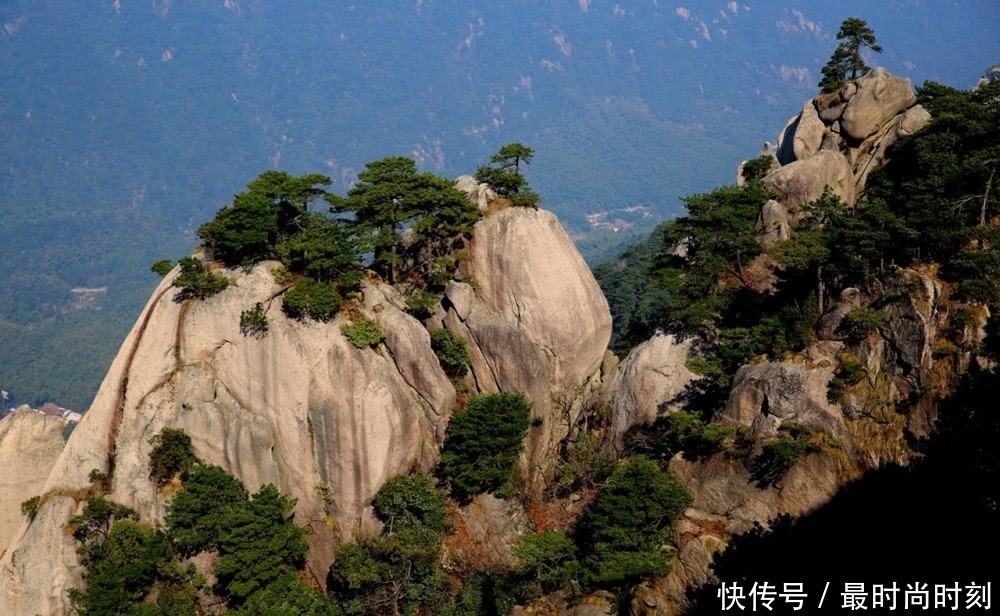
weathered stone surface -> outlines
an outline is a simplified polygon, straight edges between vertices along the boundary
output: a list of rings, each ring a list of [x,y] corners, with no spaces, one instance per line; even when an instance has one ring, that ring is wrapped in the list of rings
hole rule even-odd
[[[813,100],[808,100],[803,106],[794,135],[793,146],[794,155],[796,160],[804,160],[818,152],[822,143],[825,126],[817,113]]]
[[[472,559],[479,560],[478,566],[515,567],[517,562],[512,550],[521,535],[531,531],[530,521],[524,509],[518,501],[502,500],[490,494],[482,494],[473,499],[472,502],[458,510],[459,519],[456,523],[463,525],[460,530],[452,535],[468,535],[462,537],[462,541],[454,541],[455,537],[450,537],[445,546],[444,560],[446,568],[461,568]],[[469,549],[475,550],[476,554],[462,553]]]
[[[842,340],[843,336],[837,331],[843,320],[850,312],[854,308],[860,306],[861,302],[861,293],[857,288],[850,287],[842,290],[839,300],[834,308],[830,310],[821,317],[819,327],[817,333],[817,338],[821,340]]]
[[[88,484],[86,476],[93,467],[111,474],[111,498],[134,508],[147,523],[162,520],[165,500],[148,478],[149,440],[164,427],[181,428],[191,436],[196,454],[208,463],[220,465],[241,479],[251,491],[269,482],[297,500],[296,519],[311,528],[308,570],[322,583],[338,540],[350,538],[372,496],[387,478],[435,460],[455,393],[431,351],[428,331],[385,298],[382,287],[365,288],[369,316],[379,321],[386,336],[385,344],[376,349],[356,349],[341,333],[342,316],[329,323],[297,322],[283,316],[270,270],[277,264],[265,262],[248,273],[228,272],[235,285],[208,300],[182,304],[175,302],[170,277],[161,285],[123,346],[91,408],[63,451],[44,488],[45,492],[78,490]],[[268,306],[269,332],[262,338],[242,336],[239,329],[240,312],[258,301]],[[23,540],[17,545],[27,557],[51,558],[61,547],[60,542],[23,548]],[[23,582],[5,577],[17,572],[0,562],[0,587]],[[7,610],[0,597],[0,613],[24,613]],[[70,573],[59,573],[54,579],[69,579]]]
[[[403,302],[399,292],[387,284],[372,285],[367,283],[364,290],[365,305],[381,326],[385,336],[385,345],[400,374],[425,403],[425,409],[435,415],[431,420],[434,430],[434,442],[442,442],[448,417],[456,396],[454,387],[442,368],[431,346],[429,333],[420,323],[397,307]],[[429,466],[437,460],[437,448],[432,446],[423,449],[424,461]]]
[[[855,82],[857,90],[846,106],[840,121],[845,133],[856,141],[861,141],[874,133],[897,114],[917,103],[910,80],[891,75],[884,68],[877,68]]]
[[[691,338],[679,343],[672,335],[658,334],[634,348],[622,362],[608,386],[611,414],[607,438],[614,447],[620,448],[625,434],[632,426],[653,423],[657,418],[681,407],[678,396],[693,379],[698,378],[685,367],[693,340]]]
[[[892,288],[898,292],[898,299],[884,307],[885,321],[881,331],[894,352],[895,358],[905,371],[929,367],[931,359],[931,352],[936,331],[935,323],[939,300],[942,290],[940,282],[921,272],[909,269],[901,269],[892,282]]]
[[[923,128],[930,122],[931,116],[921,105],[915,105],[890,121],[888,127],[883,127],[855,151],[853,164],[856,192],[859,193],[864,189],[868,175],[876,169],[883,166],[889,161],[888,149],[902,137],[911,135]]]
[[[793,421],[810,428],[838,436],[844,433],[843,417],[840,408],[827,402],[828,384],[833,375],[833,366],[810,366],[803,362],[764,362],[742,366],[737,372],[726,407],[718,414],[717,419],[727,422],[751,427],[756,435],[762,437],[775,435],[782,421]]]
[[[28,498],[41,495],[43,486],[65,443],[63,433],[69,422],[57,417],[50,417],[37,412],[24,405],[0,421],[0,495],[0,554],[2,554],[26,521],[19,505]]]
[[[790,239],[790,228],[787,212],[782,204],[774,200],[768,200],[762,208],[757,225],[760,242],[764,247],[768,247],[779,241]]]
[[[819,118],[826,124],[831,124],[840,119],[847,104],[847,101],[839,101],[828,106],[819,111],[818,114]]]
[[[497,194],[487,183],[479,183],[473,176],[463,175],[456,179],[455,183],[455,187],[459,190],[467,194],[471,202],[475,203],[481,210],[485,211],[488,206],[489,202],[497,198]]]
[[[784,166],[764,178],[765,185],[781,194],[782,198],[781,202],[789,213],[789,221],[792,226],[797,222],[801,206],[820,197],[825,186],[829,186],[832,192],[849,205],[853,205],[855,199],[853,174],[848,160],[840,153],[826,150],[822,150],[805,160],[799,160]]]
[[[847,145],[839,133],[829,130],[824,133],[822,143],[820,147],[821,150],[825,150],[839,152]]]
[[[81,588],[83,583],[78,565],[77,545],[71,534],[67,533],[64,528],[67,520],[78,512],[76,503],[73,498],[66,496],[51,496],[32,523],[23,527],[20,534],[0,560],[0,614],[15,616],[68,616],[70,612],[66,594],[69,588]]]
[[[521,391],[533,402],[532,416],[542,421],[530,431],[522,462],[526,477],[537,487],[554,462],[555,443],[565,436],[566,428],[557,399],[597,385],[612,326],[608,305],[590,271],[553,213],[529,208],[506,208],[476,224],[470,247],[471,258],[462,269],[475,282],[474,299],[463,318],[465,299],[458,299],[455,306],[449,300],[444,324],[468,341],[474,382],[480,392]]]

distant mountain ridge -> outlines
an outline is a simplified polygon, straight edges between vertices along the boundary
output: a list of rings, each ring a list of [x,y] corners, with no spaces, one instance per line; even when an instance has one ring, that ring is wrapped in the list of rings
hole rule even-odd
[[[887,49],[877,62],[917,83],[928,77],[967,87],[997,58],[1000,47],[989,33],[1000,17],[995,3],[981,1],[952,6],[920,6],[901,0],[878,5],[856,2],[833,8],[816,0],[780,6],[771,3],[555,2],[375,2],[304,9],[247,1],[74,4],[17,0],[0,6],[0,127],[2,155],[0,206],[5,218],[0,256],[0,385],[25,402],[52,400],[73,408],[86,408],[119,340],[155,281],[145,272],[152,259],[186,253],[194,243],[192,228],[230,198],[247,179],[270,167],[329,173],[342,191],[365,162],[392,152],[412,156],[424,167],[452,176],[475,166],[500,144],[517,139],[531,144],[539,153],[529,175],[548,208],[559,214],[581,244],[595,254],[619,243],[622,232],[590,227],[587,214],[634,206],[650,206],[654,219],[678,212],[677,197],[730,180],[731,161],[756,148],[788,114],[788,103],[810,95],[832,44],[832,29],[847,14],[864,14]],[[73,309],[72,287],[107,288],[107,294],[90,309]]]

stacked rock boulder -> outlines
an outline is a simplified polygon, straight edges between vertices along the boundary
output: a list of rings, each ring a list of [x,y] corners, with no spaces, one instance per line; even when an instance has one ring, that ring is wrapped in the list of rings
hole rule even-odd
[[[914,133],[929,123],[930,115],[917,101],[910,80],[892,75],[880,67],[860,78],[847,82],[834,92],[822,93],[807,101],[799,112],[788,121],[779,136],[774,154],[766,147],[766,154],[774,157],[775,163],[764,179],[766,185],[782,195],[781,200],[769,204],[762,213],[760,223],[762,240],[767,244],[786,238],[800,218],[802,206],[819,197],[826,186],[849,206],[853,206],[862,193],[870,172],[888,162],[888,148],[902,137]],[[738,172],[738,183],[742,181],[742,166]]]

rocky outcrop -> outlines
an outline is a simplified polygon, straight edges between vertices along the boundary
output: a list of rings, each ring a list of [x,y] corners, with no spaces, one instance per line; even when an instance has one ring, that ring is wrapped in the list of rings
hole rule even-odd
[[[928,112],[918,105],[909,80],[891,75],[882,68],[876,68],[865,76],[846,83],[836,92],[821,94],[806,102],[802,110],[788,121],[779,136],[776,154],[781,167],[770,172],[764,180],[767,185],[782,195],[780,203],[785,210],[788,221],[794,226],[801,206],[818,197],[826,185],[850,207],[863,192],[869,172],[888,162],[888,149],[900,138],[922,129],[931,120]],[[761,237],[773,242],[774,234],[765,226]],[[772,210],[770,218],[777,218]]]
[[[849,161],[843,154],[823,149],[809,158],[796,160],[765,176],[764,184],[781,195],[780,203],[787,213],[787,220],[793,228],[800,218],[802,206],[820,197],[825,187],[830,187],[831,191],[846,203],[853,204],[855,199],[855,184]]]
[[[883,133],[877,133],[871,137],[860,147],[852,151],[855,159],[852,163],[855,173],[855,188],[859,191],[865,186],[868,175],[876,169],[886,164],[889,160],[888,155],[889,148],[901,138],[915,133],[927,125],[932,117],[921,105],[915,105],[897,116],[888,125],[887,130]]]
[[[854,88],[844,88],[842,97],[846,102],[840,121],[844,134],[855,141],[861,141],[872,135],[896,116],[916,104],[917,100],[909,79],[896,77],[879,67],[853,82]]]
[[[181,301],[172,285],[177,271],[164,278],[124,342],[88,413],[57,458],[39,466],[32,494],[21,497],[21,488],[0,493],[5,508],[17,507],[26,496],[42,495],[42,507],[32,524],[21,524],[0,562],[0,614],[67,614],[66,591],[80,584],[76,547],[64,528],[88,494],[91,469],[108,474],[111,499],[133,507],[148,524],[163,521],[167,499],[149,478],[150,439],[168,426],[190,434],[195,452],[203,461],[224,467],[253,491],[270,482],[296,501],[295,520],[311,529],[307,571],[322,586],[337,543],[376,529],[369,500],[389,477],[435,464],[457,394],[431,347],[429,330],[406,311],[405,300],[395,288],[372,279],[364,284],[357,303],[326,323],[288,319],[281,309],[282,288],[271,273],[278,263],[264,262],[249,270],[219,270],[230,279],[230,288],[203,301]],[[447,325],[467,338],[472,359],[471,381],[479,392],[522,391],[532,400],[534,423],[522,463],[528,477],[541,481],[565,433],[565,418],[579,408],[578,398],[599,387],[611,328],[609,309],[592,275],[552,213],[520,208],[498,211],[476,225],[461,282],[452,282],[434,326]],[[361,316],[378,321],[385,340],[374,348],[357,349],[341,333],[341,325]],[[499,517],[512,517],[506,503],[489,497],[467,513],[468,527],[483,530]],[[264,336],[245,336],[240,331],[240,313],[258,302],[265,306],[270,327]],[[511,536],[492,543],[498,560],[510,560]],[[21,450],[49,451],[29,443],[15,445]],[[492,191],[476,187],[477,195],[490,197]]]
[[[20,508],[20,504],[27,499],[41,494],[41,488],[65,445],[64,432],[69,423],[63,419],[44,415],[31,409],[26,404],[0,421],[0,478],[0,555],[5,551],[25,522],[25,517]]]
[[[793,152],[796,160],[803,160],[810,157],[818,152],[823,141],[825,126],[818,114],[815,106],[812,101],[807,101],[804,105],[799,117],[793,139]]]
[[[463,175],[456,179],[455,183],[455,187],[466,194],[472,202],[476,204],[481,211],[485,211],[491,201],[497,199],[497,193],[488,184],[479,182],[472,176],[468,175]]]
[[[420,323],[383,299],[380,289],[371,285],[363,292],[371,312],[386,331],[386,342],[375,349],[355,349],[340,331],[343,315],[330,323],[300,322],[285,318],[276,295],[280,289],[269,272],[277,264],[265,262],[248,273],[227,272],[234,284],[221,294],[199,302],[177,303],[168,277],[159,288],[123,346],[91,408],[71,438],[41,492],[51,496],[26,537],[44,520],[53,520],[52,509],[72,512],[78,505],[70,494],[88,486],[87,474],[94,468],[110,474],[110,498],[136,509],[147,523],[163,520],[165,499],[149,479],[150,439],[164,427],[181,428],[191,436],[196,454],[204,461],[221,466],[240,478],[252,491],[269,482],[297,500],[296,519],[311,528],[309,568],[316,580],[323,581],[336,543],[361,525],[368,501],[387,478],[435,460],[455,393],[431,351],[429,335]],[[62,518],[49,522],[60,527],[49,545],[19,541],[0,564],[0,586],[17,583],[24,567],[39,566],[32,557],[50,559],[63,548]],[[244,337],[239,330],[240,312],[258,301],[268,306],[269,330],[264,337]],[[0,613],[29,613],[7,608],[0,596]],[[35,593],[43,590],[33,583],[25,592]],[[18,598],[33,605],[31,596]]]
[[[717,419],[730,423],[750,427],[756,437],[763,438],[777,435],[782,422],[788,421],[835,436],[843,436],[845,431],[842,413],[839,407],[829,403],[827,396],[829,381],[833,377],[834,365],[828,361],[815,366],[806,360],[801,361],[767,362],[745,365],[736,374],[727,404]]]
[[[696,376],[685,366],[694,340],[691,338],[679,343],[672,335],[657,334],[652,338],[635,347],[621,363],[609,385],[610,422],[606,439],[615,449],[620,449],[624,435],[631,428],[637,425],[653,423],[656,419],[683,406],[678,397]]]
[[[470,260],[462,265],[463,274],[475,284],[453,282],[446,291],[440,323],[466,339],[469,347],[474,385],[479,392],[522,391],[533,404],[533,423],[521,464],[530,484],[539,488],[555,463],[556,445],[568,433],[564,413],[574,414],[580,408],[574,401],[600,385],[602,363],[611,334],[611,319],[608,305],[589,269],[553,213],[531,208],[506,208],[477,223],[470,244]]]
[[[772,199],[767,201],[761,209],[757,225],[759,242],[766,248],[776,243],[790,238],[790,228],[787,211],[779,202]]]

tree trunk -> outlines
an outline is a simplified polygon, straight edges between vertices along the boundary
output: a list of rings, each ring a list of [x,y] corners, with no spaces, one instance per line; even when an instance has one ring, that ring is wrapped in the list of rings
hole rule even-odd
[[[825,295],[825,288],[823,280],[823,266],[817,266],[817,297],[819,314],[822,315],[824,311]]]

